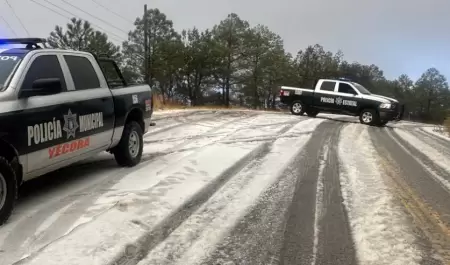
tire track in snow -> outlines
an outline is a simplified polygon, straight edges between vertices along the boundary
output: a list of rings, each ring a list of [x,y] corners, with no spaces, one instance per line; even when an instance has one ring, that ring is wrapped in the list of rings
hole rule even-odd
[[[74,177],[81,175],[85,172],[87,176],[94,174],[96,170],[107,170],[111,168],[115,168],[114,170],[110,170],[97,181],[92,184],[66,196],[57,201],[52,201],[38,206],[39,208],[26,217],[19,220],[3,241],[0,249],[11,254],[18,251],[18,258],[24,255],[21,251],[28,253],[33,251],[40,245],[45,244],[64,235],[79,218],[84,214],[83,210],[91,206],[94,201],[120,180],[133,172],[145,167],[152,162],[153,157],[148,157],[146,162],[144,159],[140,164],[132,168],[118,168],[114,160],[105,160],[92,164],[75,167],[71,167],[58,171],[51,175],[44,177],[51,179],[58,178],[57,174],[64,174],[65,177]],[[67,206],[70,206],[57,217],[54,217],[53,223],[47,227],[46,231],[41,231],[39,235],[35,234],[38,230],[51,216]],[[27,246],[27,242],[34,243]],[[93,211],[92,215],[98,214]]]
[[[406,149],[383,131],[370,132],[379,156],[378,160],[388,183],[391,188],[392,192],[399,200],[406,212],[409,213],[412,219],[413,226],[417,231],[416,233],[417,237],[416,244],[421,248],[423,255],[421,262],[422,265],[435,264],[442,264],[443,257],[449,264],[450,260],[450,230],[442,221],[439,213],[435,209],[436,205],[448,206],[450,200],[449,196],[444,189],[429,176],[430,172],[423,168]],[[440,196],[444,196],[440,199],[448,198],[446,202],[439,201]]]
[[[111,172],[105,177],[93,185],[83,188],[75,193],[69,195],[58,201],[43,205],[28,218],[20,220],[5,239],[0,247],[3,251],[12,253],[18,250],[28,249],[28,252],[33,252],[35,248],[59,237],[65,234],[78,219],[85,214],[85,210],[91,206],[95,201],[123,178],[146,167],[161,155],[165,155],[178,151],[175,147],[180,148],[189,144],[196,139],[184,139],[181,143],[171,148],[166,152],[144,155],[143,160],[140,164],[132,168],[119,168],[113,159],[105,160],[89,164],[80,165],[62,169],[49,175],[40,180],[35,180],[38,182],[48,178],[52,182],[59,178],[57,173],[64,174],[67,178],[67,171],[71,175],[76,176],[79,174],[83,175],[84,170],[88,174],[94,173],[95,171],[113,167],[115,170]],[[69,205],[72,205],[56,219],[45,231],[41,231],[40,235],[33,235],[46,220],[56,212]],[[217,130],[217,128],[224,128],[227,126],[219,121],[219,125],[211,130]],[[254,115],[242,117],[245,125],[247,118],[253,118]],[[24,254],[17,253],[20,257]],[[33,243],[27,246],[27,242]],[[227,124],[232,126],[232,123]]]
[[[406,132],[411,132],[414,136],[422,140],[432,147],[448,157],[449,161],[450,159],[450,141],[446,141],[442,139],[441,139],[437,136],[431,134],[421,129],[413,129],[409,131]]]
[[[271,147],[275,139],[274,140],[260,144],[255,150],[235,164],[230,167],[213,181],[206,185],[201,191],[197,193],[187,201],[168,217],[149,232],[146,233],[141,237],[132,245],[127,245],[125,248],[124,253],[120,255],[109,264],[113,265],[126,264],[126,265],[137,264],[149,254],[156,247],[170,236],[172,232],[176,229],[207,201],[223,186],[232,178],[255,160],[259,160],[266,156],[271,151]],[[296,124],[288,124],[278,131],[280,135],[285,133]],[[130,258],[129,249],[133,249],[133,254]],[[297,122],[298,123],[304,122],[304,120]]]
[[[194,119],[186,120],[186,122],[183,122],[179,120],[175,119],[176,124],[170,125],[167,126],[160,129],[153,130],[149,131],[145,136],[144,134],[144,139],[150,136],[158,135],[187,125],[198,124],[198,123],[210,121],[218,118],[224,115],[230,115],[230,113],[212,112],[210,113],[201,114],[199,113],[193,113],[195,114],[191,116],[196,118]],[[200,118],[197,116],[203,116],[203,115],[207,117],[200,117]]]
[[[385,132],[400,146],[405,149],[415,158],[418,164],[420,164],[428,170],[434,178],[433,179],[442,185],[450,193],[450,158],[445,157],[438,151],[418,138],[400,129],[391,129],[387,128]]]
[[[289,208],[293,201],[294,191],[298,192],[295,184],[302,181],[309,183],[308,179],[318,177],[316,173],[304,168],[314,168],[319,176],[325,172],[328,176],[322,176],[327,190],[326,194],[327,202],[336,201],[341,205],[341,198],[328,190],[328,186],[336,189],[334,182],[339,181],[337,174],[334,181],[327,171],[334,172],[337,160],[333,162],[334,157],[331,153],[336,151],[331,149],[337,140],[340,124],[335,122],[326,121],[317,127],[308,143],[297,153],[275,183],[268,188],[248,213],[243,217],[218,246],[212,254],[203,264],[309,264],[307,263],[297,263],[285,257],[280,257],[285,236],[295,231],[286,230],[286,220],[292,215],[298,215],[301,210]],[[354,264],[350,261],[355,257],[351,254],[352,244],[348,226],[345,221],[341,223],[341,217],[344,213],[342,205],[332,212],[330,203],[323,203],[324,196],[320,196],[312,203],[313,211],[312,216],[303,212],[300,223],[304,222],[307,217],[315,219],[311,228],[315,236],[304,235],[304,240],[310,242],[313,247],[310,252],[304,254],[311,256],[311,262],[318,253],[317,264],[323,264],[327,260],[322,254],[327,242],[348,250],[343,254],[347,255],[345,264]],[[329,213],[334,216],[331,222],[335,223],[337,230],[331,230],[331,233],[325,230],[313,229],[315,225],[317,229],[322,221],[314,218],[316,210],[322,213]],[[290,246],[297,249],[283,249],[284,253],[292,251],[295,255],[288,258],[296,259],[299,252],[309,252],[304,249],[304,242],[295,242]],[[335,258],[340,256],[340,252],[335,249],[326,254],[330,257],[331,264],[336,264]],[[324,186],[318,184],[317,189],[318,194],[324,195]],[[321,220],[329,221],[327,215],[318,214]],[[291,238],[299,239],[298,235],[308,231],[302,231]]]
[[[353,265],[357,263],[356,251],[354,247],[354,240],[351,233],[349,220],[347,211],[343,203],[343,195],[341,190],[339,157],[338,152],[339,137],[345,124],[341,123],[334,131],[330,129],[331,133],[322,151],[319,170],[319,179],[317,191],[319,198],[316,199],[315,231],[316,229],[315,238],[317,242],[316,249],[316,256],[312,265],[345,265]]]
[[[421,126],[420,131],[430,136],[435,138],[444,145],[448,146],[450,149],[450,134],[447,134],[446,136],[445,132],[439,132],[426,130],[427,127],[422,127]]]
[[[367,126],[353,124],[347,126],[342,130],[338,148],[338,152],[341,163],[340,178],[344,203],[348,214],[358,260],[359,264],[396,265],[406,264],[410,265],[419,264],[422,254],[419,248],[415,245],[416,237],[409,221],[409,216],[405,213],[385,182],[371,138],[368,131],[386,130]]]
[[[339,164],[336,147],[339,137],[339,132],[344,124],[334,121],[323,123],[308,144],[300,160],[296,165],[293,173],[298,178],[295,187],[295,193],[286,216],[286,221],[284,231],[284,237],[280,254],[280,264],[356,264],[355,252],[345,209],[342,204],[342,197],[339,186]]]
[[[163,112],[155,111],[153,112],[152,117],[152,121],[158,121],[162,120],[173,119],[177,117],[184,117],[192,115],[205,113],[207,111],[197,110],[177,110],[173,112],[167,112],[161,111]]]
[[[251,123],[251,121],[259,116],[258,114],[250,114],[250,115],[234,117],[228,117],[218,124],[214,124],[212,128],[201,134],[196,134],[189,136],[181,138],[176,137],[170,138],[166,138],[154,140],[144,140],[144,143],[148,144],[164,142],[171,142],[183,140],[188,140],[192,141],[208,137],[214,137],[221,136],[216,134],[216,132],[225,128],[232,125],[240,125],[236,126],[236,130],[232,131],[235,132],[243,127],[238,123],[243,123],[245,126],[247,123]],[[183,142],[174,146],[170,149],[174,150],[179,149],[189,143],[189,141],[183,141]],[[148,135],[147,138],[149,138],[154,135]],[[184,124],[189,126],[191,124]]]
[[[426,130],[426,128],[429,128],[429,126],[425,127],[423,127],[419,128],[420,131],[424,133],[430,135],[428,136],[434,137],[438,140],[445,144],[450,144],[450,138],[443,134],[439,132],[433,130],[433,131]]]
[[[150,250],[166,239],[172,232],[196,210],[218,189],[235,174],[256,158],[262,156],[270,150],[268,144],[264,143],[238,162],[230,167],[211,183],[206,186],[199,192],[181,206],[177,211],[170,215],[163,221],[149,232],[146,233],[134,243],[125,247],[124,254],[119,255],[115,260],[110,263],[114,265],[125,264],[136,264],[148,254]],[[128,256],[129,249],[133,249],[133,253],[132,258]]]
[[[241,218],[249,212],[253,212],[252,208],[256,202],[271,204],[280,202],[273,197],[266,197],[273,193],[265,190],[270,189],[284,176],[285,168],[291,164],[311,136],[312,130],[323,121],[316,119],[311,119],[299,123],[284,134],[297,135],[297,138],[286,138],[280,135],[272,144],[271,151],[263,158],[252,163],[236,175],[218,191],[199,209],[176,230],[172,233],[170,237],[152,251],[140,264],[170,264],[177,261],[182,264],[225,264],[231,259],[218,259],[202,261],[210,255],[210,250],[215,251],[216,245],[223,246],[222,240],[228,241],[227,236],[233,230],[235,226],[249,221]],[[256,216],[263,214],[267,222],[254,223],[254,227],[265,232],[261,237],[270,233],[270,228],[282,223],[283,215],[274,211],[283,209],[270,207],[270,209],[260,208],[266,212],[257,212]],[[256,241],[257,234],[253,234],[254,238],[247,245],[234,249],[241,256],[240,265],[250,258],[256,263],[262,254],[252,256],[248,255],[247,247],[262,243]],[[284,179],[280,188],[292,187],[294,183],[289,183]],[[282,189],[277,196],[285,196]],[[277,257],[271,256],[273,263]],[[295,177],[293,177],[291,182],[295,182]],[[282,222],[275,222],[276,218]],[[238,237],[244,237],[243,233]],[[250,230],[245,233],[252,233]]]

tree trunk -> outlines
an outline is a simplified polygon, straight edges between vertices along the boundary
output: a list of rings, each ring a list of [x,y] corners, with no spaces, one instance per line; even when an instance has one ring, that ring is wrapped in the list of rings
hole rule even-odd
[[[222,93],[221,97],[222,103],[225,107],[226,105],[226,92],[225,83],[222,82]]]
[[[271,108],[274,109],[276,108],[276,100],[277,94],[274,92],[272,95],[272,103]]]
[[[229,54],[228,57],[227,70],[227,74],[225,86],[225,106],[228,107],[229,107],[230,103],[229,100],[230,88],[231,70],[231,54]]]

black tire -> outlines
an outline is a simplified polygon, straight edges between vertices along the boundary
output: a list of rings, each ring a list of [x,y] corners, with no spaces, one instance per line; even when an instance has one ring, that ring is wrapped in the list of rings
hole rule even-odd
[[[9,162],[4,158],[0,156],[0,225],[3,225],[9,218],[13,211],[17,196],[18,190],[16,175],[13,168]]]
[[[123,132],[122,137],[118,145],[113,149],[113,153],[115,157],[117,163],[121,166],[132,167],[140,163],[142,157],[143,147],[143,134],[142,129],[138,123],[134,121],[131,121],[126,124]],[[137,146],[133,152],[130,147],[130,141],[134,141]]]
[[[362,110],[359,116],[359,119],[361,124],[370,125],[376,125],[380,124],[380,121],[378,113],[375,110],[371,109],[366,109]]]
[[[298,115],[302,116],[303,115],[305,111],[303,110],[305,109],[303,103],[299,101],[295,101],[291,103],[290,110],[293,115]]]
[[[307,116],[312,117],[316,117],[318,115],[319,111],[315,110],[312,110],[307,112]]]

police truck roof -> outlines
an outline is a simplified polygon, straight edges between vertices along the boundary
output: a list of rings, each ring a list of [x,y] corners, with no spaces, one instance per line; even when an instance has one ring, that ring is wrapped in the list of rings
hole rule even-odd
[[[44,44],[47,42],[46,39],[42,38],[9,38],[5,39],[0,39],[0,45],[15,44],[37,44],[41,43]]]
[[[0,45],[0,54],[11,54],[24,55],[31,51],[29,50],[31,49],[21,48],[9,48],[3,49]]]
[[[351,78],[349,78],[345,77],[341,77],[337,79],[341,81],[354,82]]]

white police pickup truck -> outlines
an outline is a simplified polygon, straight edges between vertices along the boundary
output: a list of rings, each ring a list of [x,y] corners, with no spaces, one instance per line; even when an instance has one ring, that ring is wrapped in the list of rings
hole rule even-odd
[[[379,95],[373,94],[361,85],[355,82],[348,80],[320,79],[316,81],[315,89],[282,86],[280,90],[280,101],[284,104],[289,106],[292,114],[297,115],[303,115],[305,112],[309,117],[314,117],[320,112],[336,114],[341,114],[353,116],[359,116],[359,120],[363,124],[381,126],[385,125],[387,122],[401,119],[404,111],[404,106],[395,99]]]
[[[107,58],[102,59],[85,52],[51,49],[45,48],[45,39],[29,38],[27,39],[0,39],[0,226],[8,219],[13,209],[19,187],[23,182],[92,156],[100,152],[107,151],[113,153],[118,164],[122,166],[134,166],[140,162],[143,149],[143,135],[148,129],[153,110],[151,88],[147,85],[128,86],[115,62]],[[2,49],[1,47],[20,44],[27,47]]]

